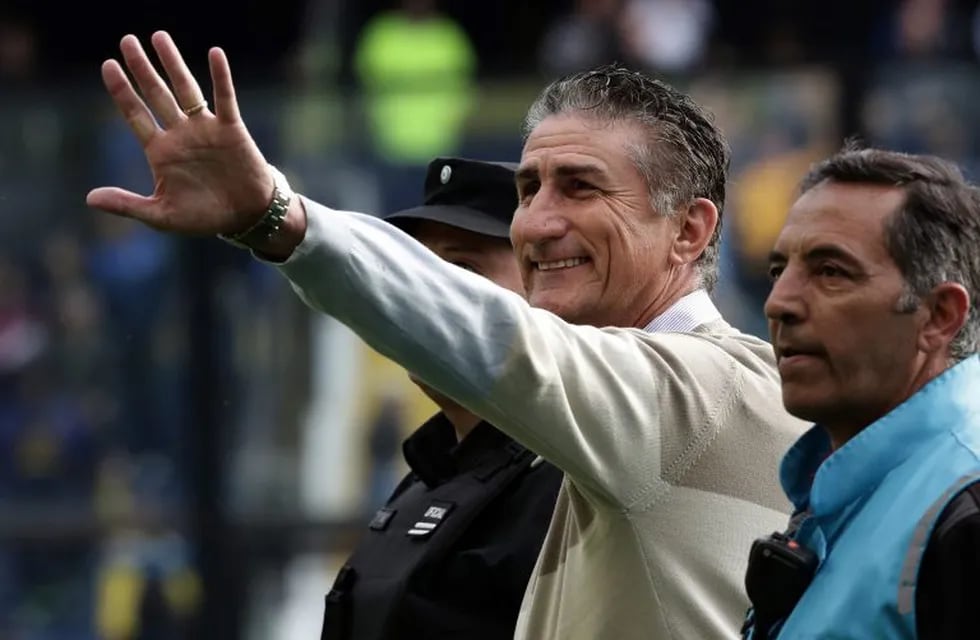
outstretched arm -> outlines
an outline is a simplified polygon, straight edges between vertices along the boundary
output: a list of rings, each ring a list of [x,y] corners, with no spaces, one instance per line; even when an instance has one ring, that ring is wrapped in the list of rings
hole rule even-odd
[[[286,229],[272,244],[254,249],[285,263],[280,267],[310,305],[343,321],[376,349],[563,469],[584,491],[617,507],[641,505],[655,497],[669,475],[683,472],[699,453],[698,445],[739,397],[743,374],[730,357],[704,339],[684,334],[647,335],[635,330],[573,326],[477,276],[446,263],[394,227],[369,216],[333,211],[297,196],[291,206]],[[189,234],[233,234],[253,226],[269,203],[274,185],[264,158],[241,121],[227,60],[218,48],[209,52],[216,112],[198,108],[202,94],[169,36],[161,31],[151,39],[174,88],[168,89],[133,35],[121,41],[122,56],[147,102],[139,97],[119,64],[111,60],[103,65],[103,78],[110,93],[142,145],[156,182],[153,195],[142,196],[115,188],[94,189],[87,198],[90,206],[137,219],[161,230]]]
[[[353,328],[367,343],[564,470],[582,490],[620,507],[645,504],[692,463],[743,394],[744,373],[726,353],[706,339],[686,334],[646,334],[638,330],[573,326],[547,311],[530,307],[523,298],[465,270],[449,265],[398,229],[371,216],[330,210],[307,200],[308,226],[306,239],[281,269],[307,303]]]

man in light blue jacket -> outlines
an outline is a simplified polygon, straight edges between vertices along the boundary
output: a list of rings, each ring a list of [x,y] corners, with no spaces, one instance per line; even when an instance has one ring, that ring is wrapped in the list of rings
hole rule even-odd
[[[755,607],[745,631],[752,640],[818,638],[963,640],[978,637],[975,612],[980,601],[980,327],[980,189],[966,182],[956,166],[937,158],[870,149],[847,148],[810,171],[770,257],[773,288],[765,306],[780,373],[784,404],[793,415],[818,423],[784,457],[781,484],[797,510],[788,532],[755,543],[746,582]],[[791,591],[806,586],[794,608]]]

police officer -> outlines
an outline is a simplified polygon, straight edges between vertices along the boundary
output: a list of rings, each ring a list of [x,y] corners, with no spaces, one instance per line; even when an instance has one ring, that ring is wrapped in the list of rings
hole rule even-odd
[[[323,640],[421,639],[502,640],[512,638],[521,601],[551,517],[562,474],[486,422],[414,379],[442,410],[405,440],[402,451],[411,470],[370,522],[361,542],[339,573],[326,600]],[[514,175],[516,165],[437,157],[427,168],[424,205],[385,216],[386,220],[408,232],[442,258],[523,295],[520,273],[509,239],[509,227],[517,202]]]

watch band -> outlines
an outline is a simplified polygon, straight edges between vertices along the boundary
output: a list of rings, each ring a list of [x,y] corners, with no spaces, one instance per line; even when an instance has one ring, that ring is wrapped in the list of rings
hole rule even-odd
[[[262,216],[253,226],[244,231],[237,234],[219,234],[219,238],[240,248],[251,249],[257,244],[270,240],[281,228],[286,217],[291,200],[294,195],[284,175],[273,166],[269,164],[269,169],[273,176],[274,186],[271,202]]]

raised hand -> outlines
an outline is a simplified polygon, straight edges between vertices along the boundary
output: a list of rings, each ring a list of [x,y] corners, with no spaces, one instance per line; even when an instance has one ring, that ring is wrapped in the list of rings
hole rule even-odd
[[[115,187],[100,187],[89,192],[86,201],[91,207],[136,219],[160,230],[197,235],[240,232],[251,227],[262,215],[273,194],[273,181],[266,162],[240,117],[229,65],[224,52],[217,47],[209,50],[209,64],[213,87],[214,114],[209,110],[200,86],[191,74],[174,42],[166,32],[155,32],[150,40],[171,83],[172,90],[155,69],[136,36],[126,35],[119,44],[123,58],[143,97],[138,95],[120,64],[112,59],[102,65],[102,78],[109,93],[141,144],[154,178],[154,193],[147,197]]]

